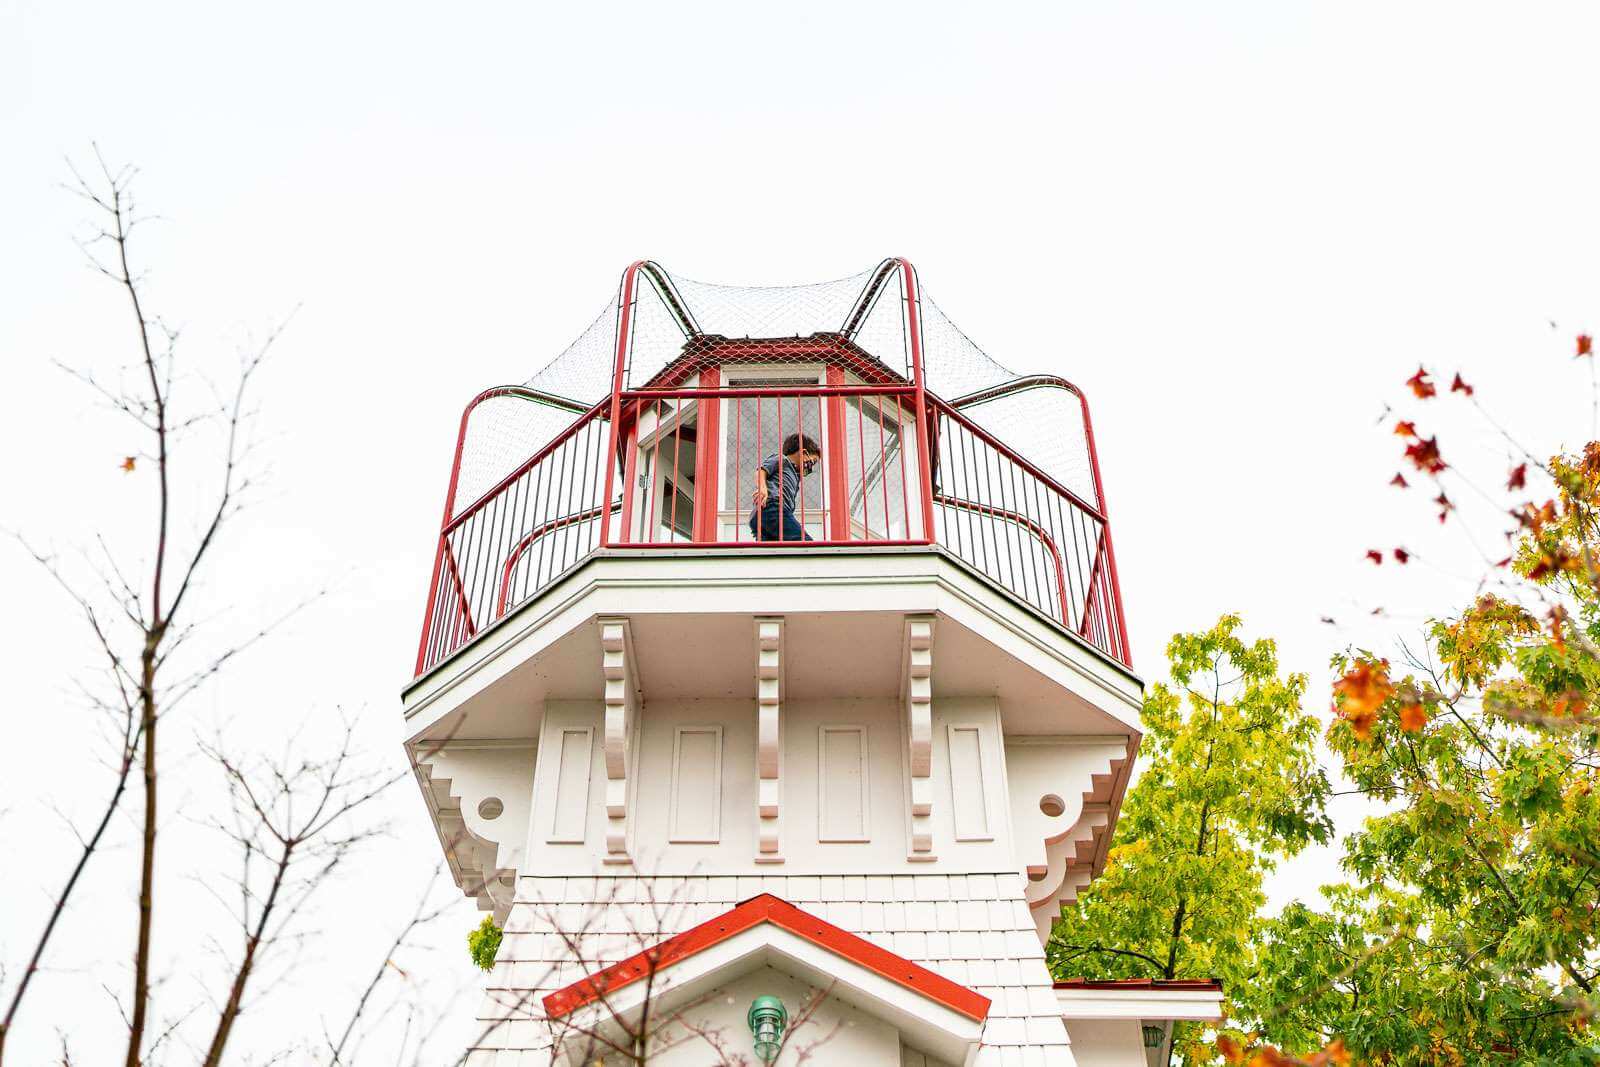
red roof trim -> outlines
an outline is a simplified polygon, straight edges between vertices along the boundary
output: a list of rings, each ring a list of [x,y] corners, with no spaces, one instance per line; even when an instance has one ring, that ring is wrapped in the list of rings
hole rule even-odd
[[[1213,990],[1220,993],[1222,989],[1221,979],[1160,979],[1138,978],[1095,980],[1083,978],[1070,978],[1053,984],[1055,989],[1131,989],[1146,988],[1156,990]]]
[[[852,341],[837,333],[820,332],[804,337],[730,338],[715,334],[696,334],[686,339],[683,351],[639,388],[666,389],[682,386],[702,368],[734,362],[809,361],[837,363],[849,369],[868,385],[908,385],[908,380]]]
[[[986,1018],[992,1001],[978,993],[838,927],[828,923],[771,894],[763,894],[739,904],[730,911],[544,997],[543,1004],[548,1017],[559,1018],[606,995],[674,965],[691,956],[764,923],[770,923],[868,969],[886,979],[981,1023]]]

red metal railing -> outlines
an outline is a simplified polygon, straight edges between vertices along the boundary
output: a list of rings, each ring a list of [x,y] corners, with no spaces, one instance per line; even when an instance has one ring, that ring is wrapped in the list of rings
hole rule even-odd
[[[909,385],[845,385],[841,374],[821,372],[825,384],[718,385],[693,388],[622,390],[579,416],[570,427],[474,501],[447,517],[441,533],[416,672],[429,670],[599,549],[678,545],[716,551],[795,545],[782,529],[751,522],[757,470],[780,452],[784,439],[797,432],[818,445],[823,458],[794,499],[793,516],[806,547],[936,545],[1014,597],[1123,663],[1129,660],[1106,519],[1103,512],[1027,462],[951,405],[928,395],[919,413],[917,389]],[[771,478],[770,494],[781,492],[779,478]]]

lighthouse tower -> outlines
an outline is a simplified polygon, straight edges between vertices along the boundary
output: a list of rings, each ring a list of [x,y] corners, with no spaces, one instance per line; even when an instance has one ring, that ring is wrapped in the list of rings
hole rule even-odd
[[[505,929],[480,1007],[470,1064],[508,1067],[554,1064],[1129,1065],[1164,1062],[1173,1019],[1216,1019],[1221,992],[1209,983],[1054,982],[1043,953],[1053,917],[1100,872],[1139,744],[1140,681],[1131,668],[1112,541],[1086,400],[1062,378],[1016,377],[986,357],[931,303],[908,262],[893,258],[858,276],[806,287],[744,288],[689,282],[648,261],[633,264],[590,329],[527,385],[489,389],[466,406],[456,447],[413,680],[403,692],[407,750],[457,885]],[[759,481],[771,502],[751,521]]]

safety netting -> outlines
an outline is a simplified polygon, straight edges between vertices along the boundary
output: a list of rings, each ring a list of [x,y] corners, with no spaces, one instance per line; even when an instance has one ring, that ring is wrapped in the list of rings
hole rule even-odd
[[[1080,398],[1053,380],[1020,376],[991,357],[956,326],[920,284],[905,285],[900,261],[888,260],[871,269],[833,281],[791,286],[744,286],[713,284],[674,276],[652,263],[635,272],[631,294],[624,284],[576,340],[521,387],[493,391],[470,409],[463,439],[453,513],[461,513],[611,395],[619,334],[625,328],[624,389],[695,386],[703,370],[734,364],[752,371],[743,384],[789,385],[813,380],[821,362],[839,366],[857,383],[880,385],[912,381],[912,314],[918,315],[925,386],[935,397],[959,405],[963,414],[1034,467],[1101,510]]]

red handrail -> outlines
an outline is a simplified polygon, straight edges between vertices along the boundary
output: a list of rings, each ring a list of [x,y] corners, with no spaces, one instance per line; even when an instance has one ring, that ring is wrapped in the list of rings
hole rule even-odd
[[[1022,514],[1014,511],[981,504],[935,491],[933,498],[935,503],[963,510],[967,510],[1012,522],[1027,529],[1047,547],[1054,564],[1054,574],[1062,615],[1062,622],[1070,625],[1070,621],[1066,616],[1067,606],[1069,602],[1064,576],[1062,558],[1053,538],[1033,520]]]
[[[537,539],[555,530],[597,517],[603,509],[620,510],[620,502],[608,502],[543,524],[520,539],[509,555],[503,567],[495,615],[496,619],[503,616],[508,605],[508,596],[514,569],[522,556]]]

